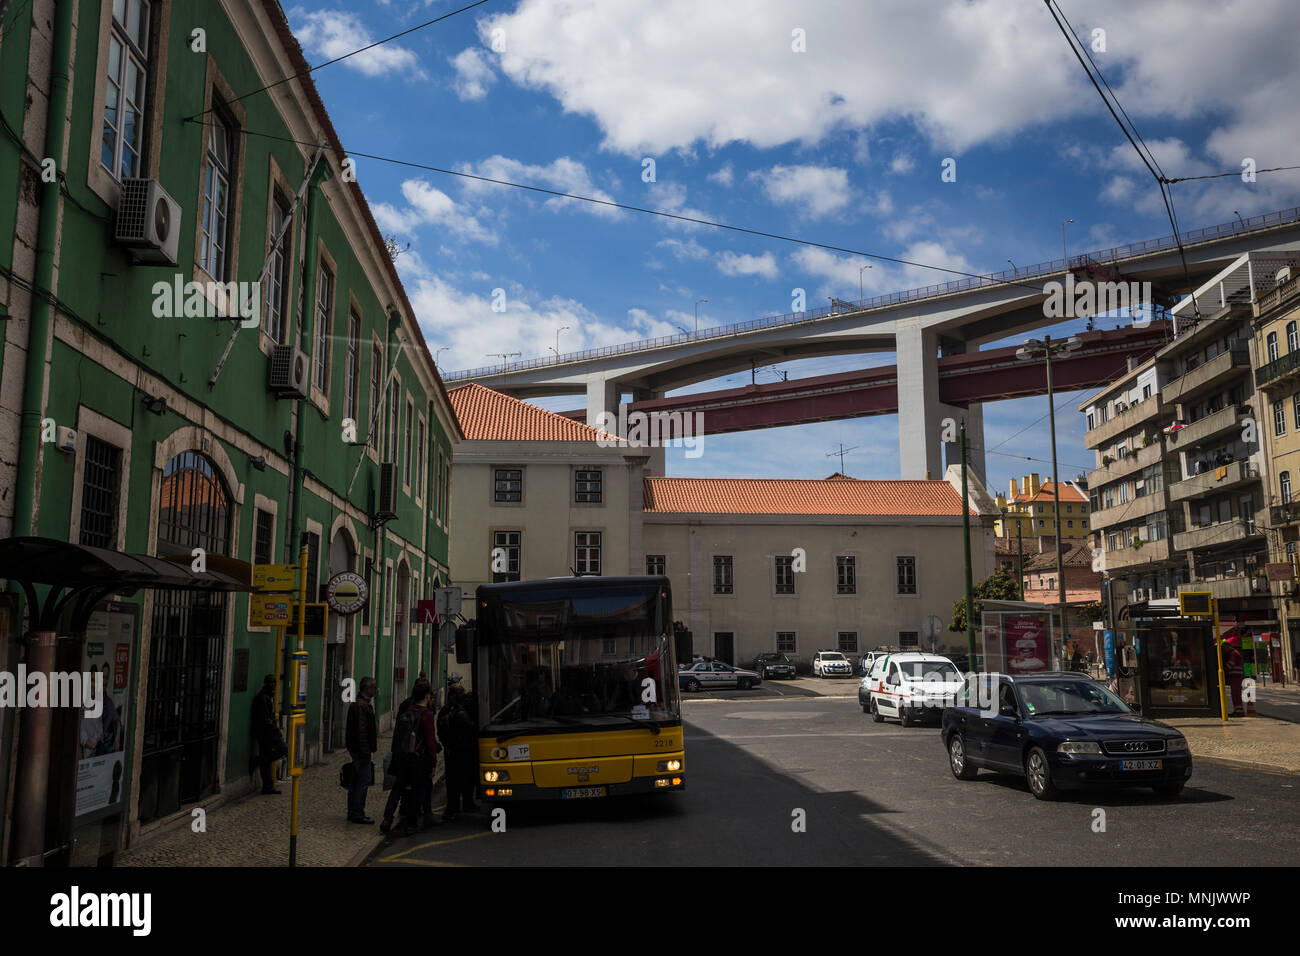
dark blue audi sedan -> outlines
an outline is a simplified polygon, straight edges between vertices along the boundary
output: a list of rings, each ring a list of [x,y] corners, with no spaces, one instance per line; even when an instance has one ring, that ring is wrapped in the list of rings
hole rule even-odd
[[[980,769],[1024,775],[1032,794],[1040,800],[1054,800],[1062,791],[1098,787],[1151,787],[1158,795],[1178,796],[1192,772],[1192,760],[1185,737],[1171,726],[1139,715],[1101,683],[1076,673],[1057,672],[1023,676],[976,674],[968,679],[956,705],[943,710],[941,729],[952,772],[960,780],[972,780]]]

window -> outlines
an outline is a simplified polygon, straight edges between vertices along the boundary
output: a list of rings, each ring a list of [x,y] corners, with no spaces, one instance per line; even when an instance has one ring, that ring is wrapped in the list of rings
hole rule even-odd
[[[380,383],[383,360],[381,350],[377,344],[372,346],[372,352],[370,376],[370,397],[369,412],[371,428],[378,423],[378,414],[380,403]],[[373,444],[373,436],[367,433],[367,442]]]
[[[1074,521],[1072,520],[1068,520],[1067,523],[1067,527],[1070,528],[1074,528]]]
[[[410,486],[412,475],[414,420],[414,409],[413,402],[408,398],[406,405],[406,412],[404,438],[405,458],[403,468],[403,480],[406,485]]]
[[[316,388],[323,392],[328,390],[330,347],[332,336],[331,322],[334,290],[334,275],[322,261],[317,287],[316,342],[313,382]]]
[[[437,520],[441,522],[444,518],[442,492],[443,464],[443,454],[441,449],[439,449],[435,475],[435,513]]]
[[[1267,356],[1269,362],[1276,361],[1279,355],[1278,346],[1278,337],[1276,332],[1272,332],[1268,334],[1266,341],[1267,343]]]
[[[1086,416],[1087,420],[1087,429],[1092,431],[1096,426],[1095,415],[1093,411],[1089,411]]]
[[[270,511],[256,507],[255,512],[254,543],[253,554],[254,563],[261,564],[268,564],[273,563],[273,550],[275,515]]]
[[[898,556],[896,560],[896,593],[900,595],[917,595],[916,564],[916,556]]]
[[[713,594],[733,594],[733,559],[731,555],[714,555],[713,560]]]
[[[1045,528],[1045,520],[1039,519],[1037,523],[1039,528],[1041,529]]]
[[[399,430],[400,407],[394,390],[387,402],[388,417],[387,440],[387,453],[389,461],[396,463],[398,451],[397,445]]]
[[[355,423],[359,416],[359,358],[360,336],[360,319],[354,311],[349,311],[345,377],[345,417],[350,419]]]
[[[793,563],[793,555],[776,555],[774,559],[775,577],[775,594],[795,594]]]
[[[1108,487],[1102,491],[1103,508],[1112,508],[1115,504],[1115,487]]]
[[[900,647],[915,647],[919,646],[919,632],[915,631],[898,631],[899,640],[898,642]]]
[[[204,186],[202,232],[200,255],[200,265],[213,279],[224,280],[227,261],[226,249],[228,241],[232,147],[233,130],[215,108],[209,121]]]
[[[1118,536],[1117,532],[1109,532],[1107,535],[1107,545],[1106,549],[1109,553],[1117,550],[1119,545]]]
[[[122,462],[122,449],[91,435],[87,435],[86,440],[79,544],[116,550],[119,501],[119,478]]]
[[[450,460],[447,460],[443,465],[442,496],[440,507],[441,512],[446,515],[446,520],[449,525],[450,518],[449,509],[450,493],[450,489],[452,477]]]
[[[393,601],[391,596],[390,579],[390,567],[386,565],[383,572],[384,616],[383,623],[386,630],[391,627],[393,615]]]
[[[851,555],[836,557],[836,568],[837,572],[836,589],[836,594],[856,594],[856,557]]]
[[[1286,327],[1286,332],[1288,349],[1288,353],[1294,352],[1300,349],[1300,338],[1297,334],[1297,321],[1290,321]]]
[[[269,267],[267,272],[264,308],[264,326],[266,333],[275,344],[285,344],[285,300],[287,295],[286,264],[289,258],[286,254],[289,243],[289,232],[286,232],[271,254]],[[278,190],[273,190],[271,226],[268,241],[274,241],[289,214],[289,205]]]
[[[522,469],[495,469],[494,502],[522,502]]]
[[[1300,430],[1300,391],[1293,396],[1293,412],[1296,429]]]
[[[856,653],[858,649],[858,637],[857,632],[847,631],[840,631],[837,635],[838,650],[843,653]]]
[[[1292,496],[1292,486],[1289,471],[1282,471],[1279,476],[1281,499],[1283,504],[1290,503]]]
[[[497,583],[521,580],[521,531],[498,531],[493,533],[492,582]]]
[[[1118,501],[1122,504],[1128,502],[1130,499],[1129,483],[1126,481],[1119,484],[1118,489]]]
[[[666,555],[646,555],[646,574],[653,576],[662,576],[666,574]]]
[[[600,503],[602,499],[602,470],[576,470],[575,475],[575,502],[584,503]]]
[[[1066,504],[1065,507],[1065,511],[1068,513],[1072,512],[1073,507],[1072,504]]]
[[[580,574],[590,574],[599,575],[601,571],[601,532],[575,532],[575,559],[574,570]]]
[[[1286,428],[1286,423],[1284,403],[1281,399],[1273,403],[1274,432],[1275,436],[1281,436],[1285,434]]]
[[[115,0],[112,18],[100,163],[118,180],[141,176],[140,160],[145,126],[145,102],[149,68],[150,0]]]
[[[778,631],[776,634],[776,643],[775,650],[780,653],[795,653],[796,649],[796,632],[786,631]]]
[[[425,424],[422,418],[418,423],[417,428],[416,483],[416,497],[420,499],[424,496],[427,452]]]

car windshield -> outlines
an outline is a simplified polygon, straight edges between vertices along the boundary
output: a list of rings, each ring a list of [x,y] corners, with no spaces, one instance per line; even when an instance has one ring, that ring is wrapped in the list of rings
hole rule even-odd
[[[950,682],[956,682],[962,679],[960,674],[948,660],[920,660],[899,662],[898,666],[906,678],[910,680],[926,680]]]
[[[824,653],[821,658],[826,661],[844,661],[845,659],[841,653]]]
[[[1024,703],[1024,707],[1029,716],[1079,715],[1096,714],[1127,714],[1133,712],[1124,702],[1102,685],[1093,681],[1074,679],[1024,682],[1017,685]]]

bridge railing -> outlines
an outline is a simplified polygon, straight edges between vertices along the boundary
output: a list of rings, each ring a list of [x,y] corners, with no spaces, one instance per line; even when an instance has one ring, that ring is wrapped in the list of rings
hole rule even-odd
[[[1069,267],[1076,268],[1092,263],[1113,262],[1176,248],[1180,241],[1185,244],[1208,241],[1300,221],[1300,206],[1192,230],[1180,234],[1141,241],[1020,267],[872,297],[859,301],[853,312],[866,311],[948,294],[1013,283],[1021,280],[1062,273]],[[682,333],[578,351],[557,356],[529,359],[502,365],[447,372],[442,378],[448,383],[571,363],[781,327],[791,327],[813,322],[849,311],[835,306],[823,306],[802,312],[781,314],[723,326],[717,326],[691,333]]]

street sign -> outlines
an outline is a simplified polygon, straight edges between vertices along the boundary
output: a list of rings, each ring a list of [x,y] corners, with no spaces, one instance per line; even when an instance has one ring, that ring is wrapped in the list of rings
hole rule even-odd
[[[325,637],[327,632],[328,616],[327,604],[323,603],[309,603],[305,605],[306,611],[304,637]],[[297,615],[298,605],[294,602],[290,607],[290,612],[287,626],[295,635],[297,631]]]
[[[462,602],[462,589],[458,587],[448,587],[435,589],[436,610],[439,618],[443,619],[460,614]]]
[[[1179,593],[1179,611],[1182,616],[1208,616],[1212,614],[1211,606],[1212,596],[1211,592],[1194,592],[1188,591]]]
[[[289,564],[253,564],[253,589],[257,591],[278,592],[290,592],[297,589],[297,565]]]
[[[290,618],[290,606],[292,599],[282,594],[252,592],[249,596],[249,627],[286,626]]]
[[[413,622],[417,624],[431,624],[436,625],[440,622],[436,600],[418,600]]]
[[[368,584],[364,577],[352,571],[346,571],[333,575],[326,584],[326,602],[334,613],[346,616],[350,616],[363,610],[368,602]]]
[[[943,627],[943,622],[937,615],[928,615],[925,620],[923,626],[927,638],[932,640],[937,639],[941,632]]]

